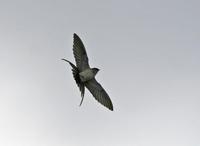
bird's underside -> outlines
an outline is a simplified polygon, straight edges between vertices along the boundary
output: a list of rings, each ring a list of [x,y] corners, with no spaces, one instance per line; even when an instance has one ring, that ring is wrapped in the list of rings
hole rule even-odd
[[[76,82],[76,83],[80,90],[82,99],[80,105],[82,104],[84,98],[85,88],[85,87],[89,90],[96,100],[106,107],[111,110],[113,110],[113,106],[108,94],[106,92],[100,84],[96,81],[95,76],[97,74],[92,74],[92,70],[89,65],[88,60],[87,54],[84,46],[81,40],[76,33],[75,35],[74,33],[73,48],[73,53],[75,58],[76,66],[72,63],[69,61],[65,59],[61,59],[65,61],[66,61],[71,65],[72,69],[73,76]]]

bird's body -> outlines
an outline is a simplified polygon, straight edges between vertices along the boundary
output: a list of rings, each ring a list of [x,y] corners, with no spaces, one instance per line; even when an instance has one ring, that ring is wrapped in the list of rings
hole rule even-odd
[[[89,69],[86,69],[79,73],[79,76],[82,82],[85,82],[90,80],[94,78],[96,74],[95,73],[93,70],[94,69],[87,68]]]
[[[80,105],[82,104],[84,98],[85,88],[86,87],[91,93],[95,98],[98,101],[103,105],[111,110],[113,110],[113,106],[111,101],[108,95],[101,85],[96,81],[95,77],[99,70],[98,68],[90,68],[86,51],[84,46],[81,40],[76,33],[74,35],[73,53],[75,58],[76,64],[76,66],[72,63],[69,61],[65,59],[61,59],[65,61],[66,61],[70,64],[72,68],[73,76],[81,92],[82,99]]]

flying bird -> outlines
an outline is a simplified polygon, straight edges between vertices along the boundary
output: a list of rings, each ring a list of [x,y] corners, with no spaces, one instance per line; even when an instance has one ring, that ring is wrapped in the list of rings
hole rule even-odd
[[[80,90],[82,99],[81,98],[80,107],[82,103],[84,98],[85,88],[86,87],[91,93],[97,101],[112,111],[113,111],[113,105],[111,100],[109,96],[104,89],[97,81],[95,78],[95,77],[99,70],[98,68],[91,68],[89,65],[88,57],[83,43],[79,36],[75,33],[74,32],[73,39],[73,52],[76,64],[76,65],[65,59],[61,59],[69,63],[72,68],[72,70],[73,76],[76,82],[76,83]]]

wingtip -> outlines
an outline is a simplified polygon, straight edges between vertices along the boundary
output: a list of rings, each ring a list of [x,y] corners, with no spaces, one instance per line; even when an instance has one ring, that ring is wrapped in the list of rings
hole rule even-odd
[[[113,106],[109,107],[110,112],[111,111],[114,111]]]
[[[111,111],[115,111],[114,110],[112,103],[112,101],[109,105],[105,105],[103,104],[105,107]]]
[[[81,40],[79,36],[75,33],[73,35],[74,40],[80,39]]]
[[[74,37],[78,37],[78,36],[75,32],[73,35]]]

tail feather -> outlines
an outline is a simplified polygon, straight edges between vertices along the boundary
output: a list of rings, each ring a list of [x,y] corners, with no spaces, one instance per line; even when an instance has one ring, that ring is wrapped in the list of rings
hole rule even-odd
[[[79,75],[79,71],[77,67],[72,63],[69,61],[65,59],[61,59],[69,63],[72,68],[72,70],[73,76],[76,82],[76,83],[80,90],[82,99],[81,100],[80,105],[81,107],[84,98],[85,88],[84,83],[81,82]]]

